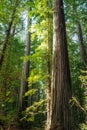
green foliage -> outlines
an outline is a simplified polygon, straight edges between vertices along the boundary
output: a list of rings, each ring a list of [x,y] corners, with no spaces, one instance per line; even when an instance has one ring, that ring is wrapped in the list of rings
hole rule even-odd
[[[34,102],[32,106],[26,108],[26,111],[23,112],[23,118],[21,120],[22,122],[25,121],[29,122],[33,127],[42,127],[44,125],[46,118],[46,111],[45,110],[46,100],[41,100],[38,102]]]
[[[25,96],[29,96],[30,95],[31,96],[37,92],[37,89],[30,89],[32,90],[28,90],[25,94]]]
[[[33,112],[37,112],[39,108],[39,111],[43,106],[44,103],[46,103],[46,100],[41,100],[38,102],[34,102],[34,104],[26,109],[26,112],[33,111]]]
[[[17,115],[18,109],[18,94],[20,93],[18,93],[20,85],[21,72],[22,68],[22,62],[20,58],[24,53],[24,44],[23,46],[24,42],[23,44],[19,39],[15,38],[14,39],[10,39],[9,43],[10,45],[8,46],[5,54],[5,58],[3,63],[2,70],[0,70],[0,115],[3,117],[0,117],[1,120],[5,120],[4,121],[7,127],[8,126],[11,124],[11,123],[16,121],[18,117],[18,113]]]
[[[83,87],[85,87],[86,90],[87,82],[87,71],[85,70],[84,72],[83,70],[81,71],[83,75],[82,75],[79,77],[82,83]]]
[[[85,91],[84,94],[85,98],[84,101],[84,105],[86,112],[85,119],[85,123],[80,124],[80,126],[81,130],[87,130],[87,124],[86,126],[87,120],[87,70],[82,70],[81,73],[82,73],[80,77],[79,77],[82,83],[82,87],[83,87]]]
[[[74,105],[78,108],[85,113],[86,113],[86,111],[84,107],[85,106],[81,106],[80,103],[76,98],[77,97],[72,97],[72,99],[70,101],[71,106],[75,106]]]
[[[85,124],[80,124],[80,126],[81,130],[87,130],[87,125]]]

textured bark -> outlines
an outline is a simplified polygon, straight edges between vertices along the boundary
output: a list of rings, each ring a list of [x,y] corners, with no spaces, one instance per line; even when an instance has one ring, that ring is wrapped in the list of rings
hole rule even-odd
[[[18,0],[16,0],[15,3],[13,11],[11,18],[11,19],[8,25],[8,29],[6,31],[6,37],[3,43],[2,54],[1,52],[0,61],[0,69],[1,69],[4,58],[5,53],[7,46],[10,35],[12,26],[13,24],[14,18],[16,11],[16,10],[18,6]]]
[[[83,65],[87,65],[87,57],[86,46],[85,48],[83,37],[82,30],[80,22],[78,22],[78,36],[80,48],[80,51],[83,63],[85,64]]]
[[[68,54],[67,45],[66,32],[65,21],[63,5],[63,0],[54,0],[53,6],[54,6],[53,23],[53,35],[54,33],[53,40],[53,65],[52,82],[52,101],[50,121],[50,125],[48,129],[46,130],[72,130],[71,123],[71,115],[69,101],[71,97],[72,92],[71,91],[71,83],[70,74],[69,65]]]
[[[29,75],[30,61],[29,60],[25,62],[24,65],[23,71],[23,75],[21,83],[20,94],[19,103],[20,111],[25,110],[26,106],[27,108],[28,102],[28,97],[25,97],[25,94],[28,90],[28,83],[27,78],[28,80]],[[25,56],[29,56],[30,52],[30,37],[29,26],[30,24],[29,19],[28,17],[27,24],[27,28],[26,41],[25,55]]]

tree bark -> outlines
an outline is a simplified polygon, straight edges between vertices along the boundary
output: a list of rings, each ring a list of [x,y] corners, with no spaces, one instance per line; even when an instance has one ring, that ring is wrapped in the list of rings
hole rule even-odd
[[[71,86],[70,70],[69,68],[68,51],[67,47],[66,30],[65,21],[63,5],[63,0],[54,0],[53,3],[54,8],[53,19],[53,53],[53,64],[52,81],[52,99],[51,109],[50,124],[47,129],[48,130],[72,130],[71,123],[71,113],[69,101],[72,95]]]
[[[2,52],[0,58],[0,69],[1,69],[3,62],[5,53],[7,46],[10,35],[11,29],[13,24],[14,18],[16,11],[16,10],[18,6],[18,0],[16,0],[15,3],[13,11],[11,18],[11,19],[8,25],[8,29],[6,31],[6,36],[4,41],[3,44]]]
[[[85,66],[87,65],[87,57],[86,46],[85,48],[83,37],[82,30],[80,22],[78,22],[78,36],[80,48],[80,52],[81,54],[82,60]]]
[[[28,90],[28,80],[27,82],[29,75],[30,61],[29,60],[24,63],[23,73],[23,77],[22,78],[20,92],[19,105],[21,111],[25,110],[26,106],[27,108],[28,102],[28,97],[25,97],[25,94]],[[27,18],[27,28],[26,41],[25,55],[25,56],[29,56],[30,54],[30,41],[31,43],[30,38],[30,34],[29,30],[30,22],[29,18]]]
[[[49,120],[50,120],[51,108],[50,108],[51,107],[51,63],[50,63],[51,62],[51,51],[50,48],[51,48],[50,46],[51,46],[50,44],[52,43],[50,42],[50,19],[48,15],[48,41],[47,41],[47,125],[46,125],[46,128],[48,125],[50,123]],[[48,14],[49,15],[49,14]]]

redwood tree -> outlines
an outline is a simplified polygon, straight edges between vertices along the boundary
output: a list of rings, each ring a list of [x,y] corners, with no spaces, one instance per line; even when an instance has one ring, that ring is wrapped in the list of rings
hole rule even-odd
[[[78,36],[80,49],[80,52],[82,60],[85,66],[87,65],[87,55],[86,48],[84,44],[84,41],[82,32],[82,28],[80,22],[78,22]]]
[[[54,8],[53,17],[53,65],[52,82],[52,96],[51,111],[50,120],[50,124],[48,124],[47,130],[70,130],[72,129],[71,124],[71,114],[69,100],[70,100],[72,95],[71,88],[71,84],[70,71],[69,67],[68,52],[67,46],[66,31],[65,20],[63,4],[63,0],[54,0],[53,3]]]
[[[19,107],[20,111],[21,111],[25,110],[28,105],[28,97],[25,97],[25,94],[28,90],[28,79],[29,75],[30,61],[29,60],[25,62],[24,63],[23,70],[23,74],[21,83],[20,94],[19,103]],[[28,15],[27,17],[27,27],[26,40],[25,54],[25,56],[29,56],[30,54],[30,42],[31,44],[30,35],[30,30],[29,32],[30,22]]]
[[[47,48],[47,124],[49,124],[50,114],[51,110],[50,106],[51,102],[51,60],[50,62],[51,56],[51,47],[50,34],[50,19],[48,16],[48,35]]]

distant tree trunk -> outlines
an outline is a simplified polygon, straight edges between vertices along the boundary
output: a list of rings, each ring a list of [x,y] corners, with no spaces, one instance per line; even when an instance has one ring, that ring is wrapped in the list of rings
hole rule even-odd
[[[81,57],[84,64],[84,68],[82,69],[86,70],[87,64],[87,53],[86,48],[84,44],[84,42],[82,30],[80,22],[78,22],[78,37],[79,41],[80,51]],[[86,125],[87,123],[87,115],[85,119]],[[87,94],[87,89],[85,89],[85,90]],[[83,74],[86,75],[86,74],[87,73]],[[80,116],[81,116],[81,115],[80,114]]]
[[[28,80],[29,75],[30,61],[28,60],[29,61],[25,61],[23,71],[23,75],[21,83],[20,94],[19,105],[21,112],[23,109],[24,111],[27,106],[28,104],[28,97],[25,97],[25,94],[28,90],[28,83],[27,78]],[[27,18],[27,28],[26,41],[25,55],[25,56],[29,56],[30,52],[30,41],[31,43],[30,38],[30,34],[29,30],[30,22],[29,18]]]
[[[78,22],[78,36],[80,48],[80,52],[81,54],[82,60],[85,66],[87,65],[87,57],[86,46],[85,48],[83,37],[82,30],[80,22]]]
[[[68,54],[67,45],[66,32],[65,21],[63,5],[63,0],[53,0],[54,4],[53,7],[54,5],[53,24],[54,31],[53,34],[54,34],[53,39],[53,65],[52,82],[52,96],[51,101],[52,99],[51,109],[50,124],[47,128],[47,130],[72,130],[71,123],[71,114],[69,101],[72,95],[71,88],[71,82],[69,66]]]
[[[49,123],[51,111],[50,107],[51,105],[51,62],[50,64],[51,60],[50,62],[51,58],[51,49],[50,51],[51,46],[50,43],[51,45],[50,38],[50,19],[48,15],[48,35],[47,48],[47,126],[50,122]]]
[[[6,36],[4,41],[3,44],[2,52],[0,58],[0,69],[1,69],[4,58],[5,53],[7,46],[10,35],[12,26],[13,24],[14,19],[17,7],[18,7],[18,0],[16,0],[15,3],[13,11],[11,18],[11,19],[8,25],[8,29],[6,31]]]

